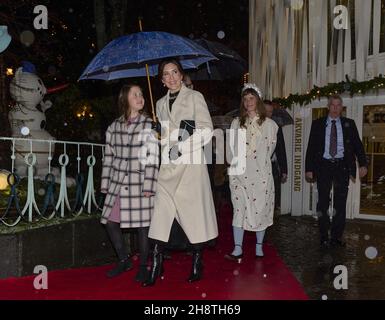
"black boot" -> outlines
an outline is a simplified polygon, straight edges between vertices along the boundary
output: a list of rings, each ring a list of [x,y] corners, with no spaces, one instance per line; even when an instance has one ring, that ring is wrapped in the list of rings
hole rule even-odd
[[[146,265],[141,265],[140,264],[139,269],[136,275],[135,280],[142,283],[147,281],[149,277],[149,272]]]
[[[202,251],[195,251],[193,252],[192,263],[192,269],[189,279],[188,277],[188,282],[192,283],[193,282],[200,280],[202,277],[203,266],[202,261]]]
[[[160,251],[159,248],[158,244],[155,244],[153,255],[152,265],[149,277],[149,278],[141,284],[145,287],[149,286],[153,286],[159,276],[163,279],[163,259],[164,261],[163,251]]]
[[[121,274],[126,271],[128,271],[132,269],[132,263],[131,259],[127,257],[125,260],[120,260],[116,266],[115,267],[115,268],[107,272],[107,277],[112,278],[113,278]]]

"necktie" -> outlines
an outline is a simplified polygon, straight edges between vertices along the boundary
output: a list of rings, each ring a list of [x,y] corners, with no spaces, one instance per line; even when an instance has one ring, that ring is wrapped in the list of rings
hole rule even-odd
[[[331,121],[332,123],[330,137],[330,141],[329,152],[331,157],[334,159],[337,153],[337,134],[336,121],[334,120]]]

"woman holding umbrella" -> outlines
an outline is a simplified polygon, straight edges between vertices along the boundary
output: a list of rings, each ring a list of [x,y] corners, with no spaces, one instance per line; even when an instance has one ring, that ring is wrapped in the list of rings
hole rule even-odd
[[[202,152],[202,147],[209,142],[212,136],[213,125],[204,97],[198,92],[187,88],[183,83],[184,70],[178,60],[174,59],[163,60],[159,67],[158,74],[163,84],[168,90],[166,95],[157,101],[156,108],[157,116],[161,123],[162,129],[162,161],[159,171],[157,189],[154,202],[154,212],[150,223],[149,237],[155,240],[155,244],[153,252],[153,261],[149,280],[143,283],[144,286],[151,286],[155,284],[157,277],[163,275],[163,256],[164,248],[169,239],[170,232],[174,219],[180,225],[192,245],[193,254],[192,259],[192,269],[188,281],[193,282],[201,279],[203,266],[202,261],[202,251],[206,242],[217,237],[218,233],[216,217],[208,173],[206,165],[203,161],[199,164],[189,164],[188,160],[196,152]],[[189,132],[188,138],[184,134],[174,135],[180,129],[184,129],[184,133]]]

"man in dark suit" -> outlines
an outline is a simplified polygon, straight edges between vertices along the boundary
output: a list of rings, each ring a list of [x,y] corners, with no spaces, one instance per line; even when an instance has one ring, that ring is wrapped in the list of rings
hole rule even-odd
[[[288,171],[286,151],[284,138],[282,129],[280,126],[277,133],[277,139],[276,148],[272,156],[272,168],[274,180],[275,190],[275,203],[276,207],[279,207],[281,193],[280,195],[281,183],[285,183],[287,180],[287,175]],[[273,115],[274,106],[272,101],[266,100],[265,99],[264,103],[266,111],[266,116],[271,119]]]
[[[318,197],[317,209],[320,234],[322,247],[335,246],[346,246],[342,239],[346,218],[346,202],[348,193],[349,177],[355,182],[356,174],[356,158],[359,164],[359,177],[362,178],[367,174],[367,162],[364,148],[359,136],[354,120],[342,117],[343,103],[342,98],[338,95],[334,95],[329,98],[328,106],[329,110],[328,116],[313,121],[307,150],[305,167],[306,173],[306,177],[308,181],[317,181]],[[334,189],[334,213],[331,225],[330,235],[331,237],[330,244],[328,233],[330,225],[330,219],[328,215],[328,211],[330,199],[330,192],[333,185]]]

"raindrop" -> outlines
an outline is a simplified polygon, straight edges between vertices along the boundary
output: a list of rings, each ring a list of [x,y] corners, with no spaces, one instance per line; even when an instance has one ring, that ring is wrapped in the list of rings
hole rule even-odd
[[[228,282],[230,280],[227,278],[226,277],[225,282]]]
[[[73,14],[74,10],[73,8],[69,8],[68,10],[71,14],[72,12]]]
[[[139,259],[138,258],[135,254],[135,256],[133,256],[133,260],[135,261]]]
[[[218,30],[217,36],[219,39],[223,39],[225,36],[225,32],[221,30],[219,32]]]
[[[328,299],[327,295],[322,295],[322,300],[327,300]]]
[[[104,66],[103,69],[104,72],[108,72],[109,68],[108,66]]]
[[[205,32],[203,35],[204,38],[207,38],[208,36],[207,32],[206,34]]]
[[[372,260],[376,258],[378,254],[378,252],[376,248],[374,247],[369,247],[365,250],[365,254],[367,258]]]
[[[366,241],[370,240],[370,236],[369,235],[365,235],[364,238]]]
[[[239,271],[238,270],[234,270],[233,274],[234,276],[238,276],[239,275]]]
[[[66,122],[63,123],[64,126],[68,126],[68,123]]]
[[[303,6],[304,3],[303,0],[291,0],[291,5],[292,9],[297,10],[301,10]]]
[[[198,2],[197,7],[201,8],[199,7],[202,7],[202,5],[203,4],[199,3]]]
[[[91,54],[93,54],[94,50],[93,52],[93,49],[90,49],[89,52]]]
[[[189,36],[190,39],[194,39],[194,34],[192,32]]]
[[[267,275],[265,274],[262,276],[265,278],[267,278]]]
[[[22,127],[21,130],[21,134],[25,136],[29,135],[30,131],[28,127]]]
[[[206,298],[207,294],[206,296],[206,293],[202,293],[202,298]]]
[[[38,195],[40,196],[44,196],[46,192],[45,191],[43,188],[40,188],[38,191]]]
[[[26,30],[27,31],[23,31],[20,35],[20,40],[24,45],[28,47],[28,46],[32,45],[35,39],[35,35],[34,34],[32,31]]]

